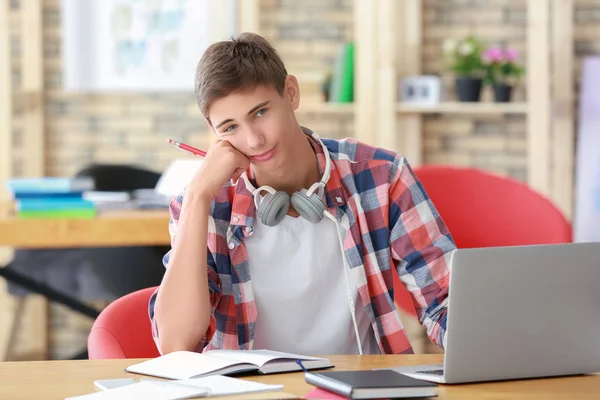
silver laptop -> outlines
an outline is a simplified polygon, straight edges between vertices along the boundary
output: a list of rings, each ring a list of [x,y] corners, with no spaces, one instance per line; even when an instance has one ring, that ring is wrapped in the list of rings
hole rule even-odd
[[[451,257],[451,278],[444,364],[397,368],[393,370],[415,378],[446,384],[528,378],[573,375],[600,372],[600,243],[580,243],[576,244],[545,245],[456,250]]]

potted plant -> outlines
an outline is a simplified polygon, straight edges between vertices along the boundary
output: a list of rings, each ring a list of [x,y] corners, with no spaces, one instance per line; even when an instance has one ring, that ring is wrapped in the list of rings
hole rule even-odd
[[[445,60],[448,67],[456,74],[455,83],[455,87],[459,101],[466,102],[475,102],[479,101],[485,71],[483,67],[481,54],[484,48],[483,44],[479,39],[474,36],[468,36],[461,40],[450,38],[445,40],[443,46]]]
[[[516,62],[519,54],[515,48],[502,49],[496,45],[485,50],[482,54],[482,62],[486,71],[485,79],[487,84],[492,86],[494,94],[494,98],[496,102],[506,102],[510,101],[513,87],[518,83],[524,72],[524,68]]]

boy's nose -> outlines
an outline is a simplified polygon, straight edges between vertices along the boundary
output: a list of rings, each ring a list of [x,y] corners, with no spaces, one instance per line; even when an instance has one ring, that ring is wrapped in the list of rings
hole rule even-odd
[[[255,149],[259,149],[263,147],[266,141],[264,136],[260,130],[255,128],[248,128],[247,137],[247,143],[249,147]]]

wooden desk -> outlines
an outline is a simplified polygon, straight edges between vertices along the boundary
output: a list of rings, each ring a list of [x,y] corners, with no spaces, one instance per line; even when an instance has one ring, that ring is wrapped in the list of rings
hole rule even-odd
[[[11,215],[4,209],[0,216],[0,246],[23,248],[60,248],[151,245],[170,245],[170,239],[168,231],[169,214],[168,210],[134,210],[102,211],[96,218],[88,219],[21,219]]]
[[[66,397],[94,392],[93,381],[97,379],[110,379],[128,377],[137,379],[142,376],[124,372],[124,367],[143,360],[100,360],[96,361],[59,361],[13,362],[0,363],[0,399],[62,399]],[[461,385],[440,385],[437,390],[439,400],[497,400],[508,399],[512,400],[561,399],[598,399],[600,395],[600,375],[528,380]],[[333,356],[329,357],[338,370],[363,369],[442,362],[442,355],[410,355],[388,356]],[[284,392],[302,396],[314,388],[304,382],[303,373],[289,373],[266,376],[254,376],[247,379],[268,383],[284,384]]]
[[[39,249],[90,247],[117,246],[170,245],[170,238],[168,230],[169,214],[168,210],[121,210],[103,211],[94,219],[20,219],[11,214],[11,205],[0,204],[0,246]],[[29,319],[35,322],[29,330],[30,342],[34,343],[32,353],[41,359],[46,359],[48,340],[47,307],[44,297],[31,297],[27,300],[31,303],[28,309],[34,315]],[[5,350],[11,334],[15,321],[14,307],[6,308],[0,316],[0,360],[5,360]],[[0,304],[11,304],[6,292],[1,292],[0,297]]]

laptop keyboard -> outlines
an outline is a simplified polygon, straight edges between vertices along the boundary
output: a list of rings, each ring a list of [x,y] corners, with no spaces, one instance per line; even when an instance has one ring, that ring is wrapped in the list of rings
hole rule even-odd
[[[437,370],[430,370],[420,371],[416,371],[416,373],[432,375],[444,376],[444,371],[443,369],[439,369]]]

